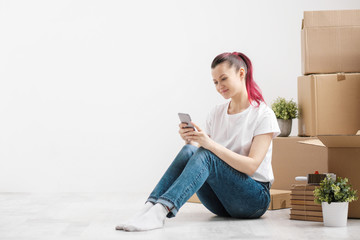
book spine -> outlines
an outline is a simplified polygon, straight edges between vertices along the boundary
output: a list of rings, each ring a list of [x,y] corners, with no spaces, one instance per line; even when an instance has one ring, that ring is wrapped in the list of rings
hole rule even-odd
[[[298,215],[290,214],[290,219],[294,220],[298,220],[311,221],[323,222],[323,218],[322,217],[312,216],[306,216]]]
[[[321,217],[323,216],[321,211],[311,211],[297,210],[291,209],[290,214],[305,216],[316,216]]]

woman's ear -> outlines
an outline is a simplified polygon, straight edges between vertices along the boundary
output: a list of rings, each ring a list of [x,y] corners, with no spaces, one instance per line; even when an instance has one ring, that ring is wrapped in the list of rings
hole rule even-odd
[[[242,66],[239,71],[240,74],[240,78],[245,78],[246,74],[245,70]]]

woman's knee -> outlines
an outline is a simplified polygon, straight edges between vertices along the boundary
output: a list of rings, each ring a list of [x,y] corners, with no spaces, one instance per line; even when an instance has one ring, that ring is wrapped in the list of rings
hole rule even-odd
[[[197,147],[193,145],[187,144],[185,145],[184,145],[180,152],[179,152],[177,157],[175,158],[175,162],[180,162],[184,164],[186,164],[191,157],[193,156],[197,149]]]
[[[199,147],[196,152],[196,154],[207,156],[211,156],[209,155],[212,154],[212,152],[202,147]]]
[[[184,145],[180,152],[184,155],[186,155],[190,157],[196,152],[198,148],[196,146],[189,144],[185,144],[187,145]]]
[[[202,147],[199,147],[194,155],[196,155],[197,159],[201,159],[209,164],[211,164],[211,162],[215,161],[219,158],[209,150]]]

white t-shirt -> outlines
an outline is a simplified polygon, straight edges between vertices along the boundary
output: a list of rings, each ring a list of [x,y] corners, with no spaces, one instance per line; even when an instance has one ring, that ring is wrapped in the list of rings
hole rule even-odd
[[[258,107],[251,105],[245,110],[239,113],[229,115],[227,111],[229,106],[230,100],[229,102],[215,106],[210,112],[207,118],[206,123],[205,132],[216,142],[238,154],[248,156],[252,142],[254,136],[267,133],[273,133],[273,138],[280,134],[280,130],[277,121],[276,117],[272,109],[262,102]],[[265,157],[255,173],[251,176],[254,180],[273,183],[274,179],[271,162],[272,156],[272,141]]]

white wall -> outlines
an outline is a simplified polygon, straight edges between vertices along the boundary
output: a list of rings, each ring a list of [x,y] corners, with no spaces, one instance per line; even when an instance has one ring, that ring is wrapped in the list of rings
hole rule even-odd
[[[278,96],[297,100],[297,76],[301,75],[300,52],[300,30],[303,10],[351,9],[360,8],[360,2],[356,0],[241,1],[167,1],[84,1],[0,1],[0,2],[0,191],[12,192],[27,191],[35,192],[82,191],[102,192],[111,191],[146,191],[150,192],[183,144],[178,134],[178,112],[189,112],[194,121],[203,126],[207,112],[213,106],[224,101],[216,92],[213,86],[210,71],[210,63],[217,54],[227,51],[242,51],[253,60],[255,79],[262,89],[266,101],[270,104]],[[297,135],[297,122],[295,120],[292,135]]]

